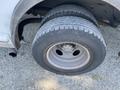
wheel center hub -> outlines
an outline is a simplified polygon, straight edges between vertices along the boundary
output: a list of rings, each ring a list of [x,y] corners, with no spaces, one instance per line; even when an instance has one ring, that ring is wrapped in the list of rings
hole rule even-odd
[[[74,49],[72,45],[63,45],[62,50],[66,52],[72,52]]]

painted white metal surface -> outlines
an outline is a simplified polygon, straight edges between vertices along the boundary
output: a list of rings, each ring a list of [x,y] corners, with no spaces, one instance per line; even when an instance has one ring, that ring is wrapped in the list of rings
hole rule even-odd
[[[5,47],[13,47],[11,40],[11,37],[10,24],[13,11],[17,4],[20,0],[1,0],[0,3],[0,46]]]

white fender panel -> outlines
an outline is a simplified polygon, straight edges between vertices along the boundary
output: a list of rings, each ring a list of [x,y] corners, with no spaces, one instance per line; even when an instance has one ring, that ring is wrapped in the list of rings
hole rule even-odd
[[[0,46],[5,47],[13,47],[11,40],[11,35],[10,24],[13,11],[17,5],[17,3],[21,0],[1,0],[0,3],[1,1],[0,6]],[[6,42],[6,46],[5,44]]]

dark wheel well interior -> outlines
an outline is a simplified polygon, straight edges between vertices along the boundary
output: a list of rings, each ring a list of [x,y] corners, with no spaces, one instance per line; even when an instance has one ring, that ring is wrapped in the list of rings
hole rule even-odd
[[[101,0],[44,0],[43,2],[39,3],[38,4],[34,6],[25,13],[30,14],[32,14],[36,16],[39,14],[40,15],[45,16],[48,11],[57,6],[63,4],[76,4],[81,6],[85,8],[91,12],[92,12],[92,13],[98,21],[106,22],[108,23],[109,21],[110,25],[114,25],[116,22],[120,22],[120,12],[115,8],[107,3],[106,3]],[[34,23],[31,21],[38,22],[38,19],[34,18],[30,18],[32,19],[26,19],[20,22],[18,26],[18,33],[17,31],[18,35],[20,41],[22,38],[22,34],[24,25],[28,24],[29,23]],[[39,21],[40,23],[41,18]]]
[[[116,22],[120,21],[120,16],[119,16],[120,14],[117,9],[113,7],[107,3],[106,3],[101,0],[53,0],[55,1],[51,0],[46,0],[42,2],[40,3],[39,3],[33,7],[28,11],[30,13],[31,12],[35,14],[36,13],[37,15],[37,12],[41,14],[42,15],[44,15],[46,12],[55,7],[62,4],[76,4],[81,6],[87,9],[91,12],[93,13],[93,14],[97,19],[98,20],[102,21],[103,20],[109,20],[110,22],[114,22],[118,21]]]

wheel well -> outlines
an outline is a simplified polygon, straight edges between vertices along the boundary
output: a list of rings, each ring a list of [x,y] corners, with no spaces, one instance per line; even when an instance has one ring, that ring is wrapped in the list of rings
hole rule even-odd
[[[19,48],[20,46],[20,41],[21,29],[19,29],[19,27],[21,20],[24,15],[25,14],[27,13],[28,14],[32,13],[34,15],[40,14],[44,16],[49,10],[59,5],[64,4],[70,4],[70,3],[79,5],[87,9],[91,12],[92,12],[94,16],[95,16],[97,20],[102,21],[109,21],[111,23],[120,22],[120,12],[115,8],[111,5],[101,0],[73,0],[75,1],[71,0],[20,0],[20,1],[15,9],[13,13],[12,21],[11,22],[12,38],[14,44],[16,48]]]

